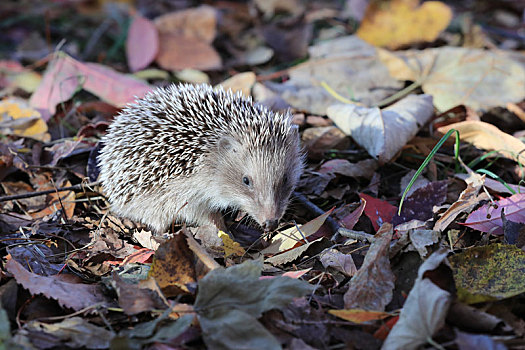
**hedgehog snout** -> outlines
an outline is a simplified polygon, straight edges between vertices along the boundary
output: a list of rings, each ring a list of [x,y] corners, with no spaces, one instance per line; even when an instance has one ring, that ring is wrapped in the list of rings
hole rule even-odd
[[[278,226],[278,222],[280,221],[276,218],[272,218],[274,219],[269,219],[265,220],[262,226],[265,232],[267,232],[274,231]]]

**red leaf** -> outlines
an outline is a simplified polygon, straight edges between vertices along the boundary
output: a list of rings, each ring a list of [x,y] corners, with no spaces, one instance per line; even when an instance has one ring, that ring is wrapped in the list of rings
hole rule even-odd
[[[129,29],[126,44],[126,53],[129,69],[134,72],[142,69],[148,66],[155,58],[159,49],[159,36],[155,25],[149,20],[143,17],[139,14],[135,14]]]
[[[391,223],[393,217],[397,211],[397,207],[394,206],[385,201],[380,200],[371,196],[361,193],[359,197],[366,201],[366,205],[364,211],[366,216],[370,219],[375,230],[377,231],[382,224],[387,222]]]
[[[30,98],[30,105],[39,110],[46,122],[56,111],[56,105],[70,99],[78,89],[83,88],[104,100],[116,106],[122,106],[138,97],[141,97],[152,88],[147,84],[130,76],[117,72],[112,69],[99,64],[91,63],[82,63],[64,54],[60,54],[48,67],[40,85]]]

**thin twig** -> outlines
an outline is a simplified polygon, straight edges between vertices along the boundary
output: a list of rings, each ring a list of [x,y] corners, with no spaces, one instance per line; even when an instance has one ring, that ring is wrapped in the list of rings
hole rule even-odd
[[[0,197],[0,202],[10,201],[15,200],[35,197],[38,196],[45,195],[58,192],[73,190],[82,190],[86,187],[90,187],[95,186],[100,184],[100,182],[94,182],[86,184],[83,183],[71,186],[54,189],[40,191],[16,195],[6,196]]]

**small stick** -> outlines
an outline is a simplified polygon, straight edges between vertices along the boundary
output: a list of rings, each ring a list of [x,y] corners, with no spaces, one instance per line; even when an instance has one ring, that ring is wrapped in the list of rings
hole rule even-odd
[[[58,192],[73,190],[81,190],[86,187],[90,187],[95,186],[100,184],[100,182],[93,182],[85,184],[83,183],[71,186],[54,189],[40,191],[27,193],[16,195],[6,196],[0,197],[0,202],[10,201],[15,200],[35,197],[38,196],[45,195]]]

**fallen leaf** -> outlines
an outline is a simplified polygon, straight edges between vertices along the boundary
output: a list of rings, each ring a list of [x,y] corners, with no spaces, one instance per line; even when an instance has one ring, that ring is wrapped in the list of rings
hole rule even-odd
[[[373,159],[369,159],[360,161],[355,163],[352,163],[345,159],[334,159],[323,163],[319,169],[319,173],[333,173],[342,175],[350,177],[362,177],[368,179],[370,179],[378,166],[377,162]]]
[[[134,13],[128,32],[126,43],[126,53],[127,61],[131,71],[135,72],[145,68],[155,59],[159,49],[159,39],[156,27],[151,21],[145,18],[138,13]]]
[[[462,332],[455,328],[456,337],[455,342],[459,349],[460,350],[473,350],[477,349],[496,350],[507,350],[507,347],[503,343],[493,340],[489,335],[475,334],[471,334],[464,332]]]
[[[423,259],[426,258],[429,252],[429,248],[440,240],[441,234],[439,231],[429,230],[414,229],[408,231],[409,237],[412,244],[416,250]]]
[[[112,281],[118,296],[118,301],[119,305],[123,310],[126,315],[130,316],[156,309],[162,309],[166,307],[161,298],[151,289],[141,287],[138,283],[131,283],[125,280],[115,271],[112,272]]]
[[[212,43],[216,35],[217,14],[215,8],[207,5],[202,5],[198,7],[174,12],[157,17],[154,22],[160,36],[159,40],[160,44],[159,50],[156,61],[162,68],[172,70],[179,70],[189,68],[203,70],[210,70],[222,67],[222,60],[212,45]]]
[[[219,84],[226,90],[230,89],[234,92],[241,91],[243,96],[250,97],[251,95],[251,90],[253,86],[256,82],[256,77],[255,73],[251,72],[245,72],[243,73],[239,73],[231,77]]]
[[[141,229],[142,230],[136,230],[133,234],[133,238],[137,240],[142,247],[150,249],[154,251],[155,251],[159,248],[160,243],[155,240],[151,231],[149,231]]]
[[[465,225],[482,232],[487,232],[495,235],[499,235],[503,234],[503,225],[501,215],[503,210],[507,219],[520,223],[525,223],[525,209],[524,205],[525,199],[525,194],[518,193],[507,198],[502,199],[493,203],[488,203],[471,213],[467,218],[464,224]]]
[[[57,104],[69,100],[76,92],[82,88],[90,92],[99,97],[103,100],[117,106],[122,107],[127,103],[132,101],[137,97],[141,97],[147,92],[151,90],[150,86],[132,77],[117,72],[105,66],[94,63],[83,63],[75,60],[66,54],[61,53],[56,55],[55,59],[49,64],[41,83],[30,99],[30,105],[40,111],[44,120],[48,121],[50,117],[55,114]]]
[[[435,223],[433,229],[434,230],[442,232],[450,225],[459,214],[470,211],[482,201],[489,199],[485,191],[478,195],[479,192],[484,183],[485,175],[481,175],[474,173],[470,173],[469,178],[467,181],[467,187],[460,195],[457,201],[450,206]]]
[[[366,202],[364,210],[365,215],[369,218],[373,226],[376,231],[385,223],[391,223],[394,216],[397,211],[397,207],[394,206],[387,202],[373,197],[363,193],[359,193],[359,197]]]
[[[320,254],[319,259],[325,268],[331,267],[337,270],[350,277],[355,275],[357,271],[356,267],[351,254],[346,254],[342,253],[335,249],[326,249]]]
[[[425,124],[433,114],[432,95],[410,95],[385,109],[360,107],[356,105],[344,104],[338,104],[328,107],[326,113],[343,132],[351,137],[373,157],[378,159],[381,164],[389,161],[405,146],[407,142],[415,136],[421,126]]]
[[[395,215],[392,222],[395,226],[397,225],[414,219],[424,221],[431,219],[433,215],[433,210],[434,206],[439,206],[444,203],[447,198],[447,187],[448,181],[444,180],[440,181],[431,182],[413,192],[410,196],[407,197],[403,204],[400,215]]]
[[[162,34],[176,34],[190,39],[199,40],[208,43],[212,43],[216,36],[217,13],[214,7],[207,5],[202,5],[197,7],[165,14],[156,18],[154,22],[158,30]]]
[[[409,44],[423,42],[433,42],[441,32],[445,30],[452,18],[452,11],[448,5],[438,1],[426,1],[420,5],[418,0],[395,0],[388,2],[370,2],[363,19],[357,31],[357,35],[364,40],[376,46],[387,47],[391,49],[395,49]]]
[[[26,101],[19,98],[12,97],[0,101],[0,130],[3,135],[15,135],[21,137],[29,137],[44,142],[49,142],[51,138],[46,122],[41,118],[41,114],[36,110],[30,107]]]
[[[438,132],[445,134],[452,129],[459,131],[461,141],[468,142],[481,149],[489,151],[496,151],[495,156],[499,155],[509,159],[524,163],[525,161],[525,155],[522,154],[525,149],[525,144],[521,140],[501,131],[495,126],[491,124],[479,121],[465,121],[438,128]]]
[[[161,45],[156,60],[160,67],[169,70],[180,70],[189,68],[201,70],[212,70],[219,69],[222,65],[222,60],[211,44],[210,44],[181,36],[168,34],[161,34],[160,39]]]
[[[498,181],[490,178],[485,178],[484,182],[484,186],[495,192],[500,193],[512,194],[519,193],[525,193],[525,187],[508,183],[506,184],[516,192],[511,192],[508,188]],[[465,180],[470,176],[467,174],[455,174],[454,177]]]
[[[393,233],[392,224],[384,223],[374,237],[374,241],[371,245],[366,255],[362,266],[352,278],[348,285],[348,289],[344,295],[344,303],[345,309],[359,309],[377,311],[383,311],[392,298],[395,278],[390,267],[389,252],[389,248]]]
[[[454,272],[454,279],[456,284],[458,297],[460,301],[468,304],[505,299],[525,292],[525,281],[522,276],[525,272],[525,252],[513,245],[499,244],[491,244],[486,246],[470,248],[450,257],[449,260]]]
[[[403,349],[410,350],[419,348],[419,346],[424,344],[444,325],[446,316],[451,302],[451,294],[434,283],[428,273],[438,269],[441,264],[446,264],[446,259],[448,252],[442,250],[432,254],[420,267],[418,271],[418,276],[416,281],[408,296],[400,314],[399,319],[388,335],[381,349],[384,350],[392,350]]]
[[[38,346],[39,337],[42,337],[42,333],[46,335],[48,339],[53,339],[55,347],[61,347],[66,346],[70,348],[104,349],[109,347],[111,339],[115,334],[103,327],[93,325],[86,320],[80,317],[70,317],[60,322],[52,323],[46,323],[38,321],[31,321],[23,326],[29,333],[29,340],[34,341],[34,345]]]
[[[386,98],[402,87],[401,82],[393,78],[389,73],[385,65],[380,61],[374,48],[355,36],[348,36],[327,41],[308,48],[311,54],[309,60],[292,68],[288,71],[289,79],[283,84],[271,86],[273,90],[279,92],[282,98],[296,109],[319,115],[326,115],[328,107],[338,101],[320,84],[324,81],[332,89],[341,95],[368,106],[374,105]]]
[[[332,209],[318,217],[298,227],[292,227],[274,236],[269,246],[260,252],[262,255],[280,253],[292,248],[300,242],[305,243],[305,239],[319,230],[328,216],[332,213],[333,209]]]
[[[172,238],[160,245],[155,254],[153,262],[150,271],[148,275],[156,280],[159,286],[167,297],[189,292],[188,285],[196,282],[196,275],[193,252],[189,249],[185,234],[179,233]]]
[[[5,266],[8,272],[12,273],[18,284],[22,285],[26,289],[33,295],[42,294],[46,297],[57,301],[61,306],[70,308],[76,311],[99,304],[105,305],[109,304],[108,300],[102,292],[101,288],[95,284],[70,283],[59,280],[56,275],[52,276],[43,276],[37,275],[28,271],[19,263],[13,259],[9,259]]]
[[[318,251],[331,245],[331,243],[323,237],[316,240],[298,246],[292,249],[290,249],[265,259],[264,262],[270,264],[274,266],[278,266],[286,264],[292,262],[302,256],[306,254],[310,251],[310,248],[315,247],[314,250]],[[321,249],[315,249],[319,247]]]
[[[224,232],[219,230],[218,234],[221,239],[223,243],[224,254],[226,258],[232,255],[238,256],[242,256],[245,254],[245,250],[243,249],[239,243],[231,239],[231,238],[228,234]]]
[[[348,321],[353,322],[359,324],[371,321],[381,320],[386,318],[392,316],[392,314],[385,312],[364,310],[360,309],[346,309],[344,310],[329,310],[328,312],[333,315]]]
[[[249,261],[225,269],[219,268],[209,272],[204,278],[199,281],[199,288],[194,307],[197,312],[206,345],[210,348],[223,348],[282,349],[277,339],[256,320],[263,312],[273,309],[282,309],[294,299],[302,296],[312,291],[312,286],[303,281],[286,277],[277,277],[270,279],[259,279],[263,262],[259,261]]]
[[[459,105],[464,105],[477,109],[486,109],[496,106],[503,106],[508,102],[520,102],[525,94],[525,66],[513,59],[511,55],[501,50],[488,50],[459,47],[442,47],[438,48],[431,48],[420,51],[412,50],[401,52],[389,52],[385,50],[379,50],[379,58],[387,65],[391,75],[401,81],[421,81],[423,92],[432,95],[434,104],[438,110],[445,111]]]

